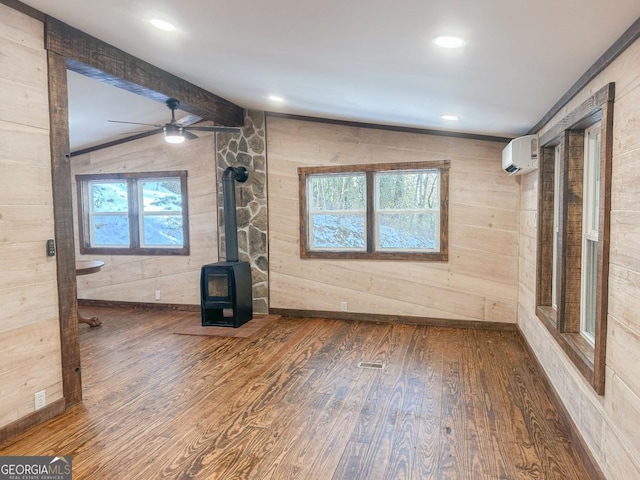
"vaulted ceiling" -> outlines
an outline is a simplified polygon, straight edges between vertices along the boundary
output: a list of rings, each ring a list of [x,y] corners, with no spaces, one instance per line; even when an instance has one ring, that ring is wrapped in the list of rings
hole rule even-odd
[[[323,1],[287,0],[228,2],[205,0],[176,1],[154,0],[91,2],[84,0],[23,0],[28,5],[245,108],[351,121],[502,136],[516,136],[527,132],[574,83],[640,16],[639,0],[438,0],[402,0],[395,2],[376,0]],[[72,150],[118,137],[121,133],[107,119],[163,124],[169,118],[167,107],[112,87],[91,86],[92,79],[69,77],[71,142]],[[440,49],[431,40],[442,34],[462,36],[467,45],[457,50]],[[154,18],[170,21],[176,28],[171,32],[159,31],[148,22]],[[446,112],[461,117],[454,122],[441,119]],[[274,102],[269,96],[281,96],[282,102]]]

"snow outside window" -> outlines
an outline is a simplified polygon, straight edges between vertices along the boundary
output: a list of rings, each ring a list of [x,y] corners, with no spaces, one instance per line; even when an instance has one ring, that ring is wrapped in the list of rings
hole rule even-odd
[[[307,167],[298,169],[300,179],[301,205],[301,257],[306,258],[360,258],[377,259],[447,261],[448,182],[449,162],[445,161],[345,166]]]
[[[188,240],[186,202],[186,172],[157,172],[152,173],[89,175],[77,175],[79,198],[81,253],[136,254],[185,254],[188,250]]]

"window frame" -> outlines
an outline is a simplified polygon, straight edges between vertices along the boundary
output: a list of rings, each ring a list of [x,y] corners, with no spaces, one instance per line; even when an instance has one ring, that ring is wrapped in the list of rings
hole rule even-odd
[[[554,164],[553,187],[553,232],[552,255],[551,307],[556,313],[558,308],[558,282],[559,234],[560,204],[559,200],[560,190],[560,176],[562,153],[561,145],[557,145],[554,149]]]
[[[613,109],[615,93],[615,83],[608,83],[540,137],[541,155],[541,165],[538,174],[538,211],[536,281],[536,314],[568,357],[598,394],[604,395],[607,321],[610,217],[611,205],[611,180],[613,141]],[[581,278],[583,262],[583,217],[586,213],[583,203],[583,191],[585,180],[585,130],[601,121],[601,134],[598,197],[598,231],[594,341],[592,345],[581,333],[580,311],[583,288]],[[557,252],[555,260],[552,251],[554,201],[559,201]],[[554,260],[556,268],[557,310],[552,308],[553,268]],[[554,175],[560,179],[559,199],[554,197]],[[558,145],[560,153],[560,172],[555,171],[555,152]]]
[[[190,255],[189,228],[188,195],[187,183],[188,171],[183,170],[179,171],[164,171],[125,173],[91,174],[75,175],[77,190],[77,204],[79,231],[79,246],[80,254],[114,255]],[[163,178],[176,178],[180,180],[182,207],[181,212],[182,220],[183,242],[182,247],[168,246],[142,246],[142,234],[144,211],[140,204],[142,192],[138,185],[145,181],[162,179]],[[97,181],[106,183],[110,181],[123,181],[127,182],[128,200],[128,206],[127,215],[129,223],[129,246],[118,247],[112,246],[92,246],[90,219],[90,183]]]
[[[599,237],[599,199],[600,149],[602,130],[602,123],[599,121],[584,129],[584,163],[583,200],[582,245],[580,323],[580,333],[591,345],[595,345],[595,298],[587,296],[588,290],[597,293],[597,285],[593,283],[593,273],[597,274],[597,260]],[[595,254],[595,260],[590,256]]]
[[[350,165],[306,167],[298,167],[299,189],[300,259],[355,259],[378,260],[403,260],[448,262],[448,222],[449,180],[450,160],[445,160],[432,161]],[[407,171],[422,171],[425,170],[438,170],[440,182],[439,187],[440,200],[439,217],[439,251],[418,251],[404,250],[400,251],[376,250],[375,245],[378,241],[376,237],[375,186],[375,173],[380,172]],[[366,174],[366,204],[365,235],[366,251],[310,250],[309,245],[309,219],[307,191],[307,181],[309,175],[350,174]]]

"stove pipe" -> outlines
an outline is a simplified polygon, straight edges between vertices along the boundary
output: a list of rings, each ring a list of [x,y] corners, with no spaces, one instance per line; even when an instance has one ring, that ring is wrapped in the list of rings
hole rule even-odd
[[[237,262],[239,258],[237,231],[237,219],[236,210],[235,187],[234,180],[240,183],[244,183],[248,178],[248,173],[246,167],[228,167],[224,172],[222,177],[223,195],[224,229],[225,234],[226,262]]]

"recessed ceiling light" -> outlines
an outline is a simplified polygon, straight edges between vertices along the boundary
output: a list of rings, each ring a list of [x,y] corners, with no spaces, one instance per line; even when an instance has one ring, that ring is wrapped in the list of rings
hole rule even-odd
[[[453,114],[445,114],[441,115],[441,117],[443,120],[452,121],[456,121],[460,119],[461,118],[457,115]]]
[[[171,31],[175,30],[175,26],[172,24],[166,21],[158,19],[153,19],[149,21],[155,27],[164,31]]]
[[[268,97],[270,101],[277,102],[283,102],[284,100],[284,98],[280,96],[276,95],[271,95]]]
[[[453,49],[462,47],[466,44],[465,40],[459,37],[451,36],[438,36],[433,39],[433,43],[440,47],[445,48]]]

